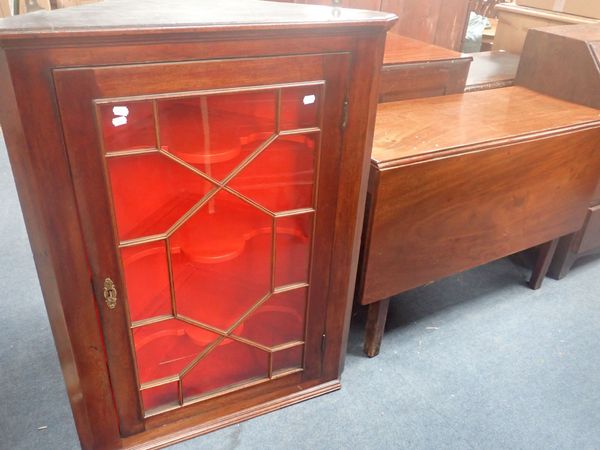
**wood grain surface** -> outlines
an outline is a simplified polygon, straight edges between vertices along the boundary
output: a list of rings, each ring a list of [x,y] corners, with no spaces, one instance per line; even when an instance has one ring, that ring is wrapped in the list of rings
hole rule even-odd
[[[576,103],[600,109],[600,24],[582,24],[531,30],[526,40],[516,80],[518,84],[549,95]],[[556,256],[551,268],[551,275],[559,279],[567,275],[571,267],[579,257],[600,251],[600,229],[598,215],[600,203],[600,184],[591,201],[587,219],[582,229],[570,236],[563,238],[559,244]]]
[[[21,38],[25,35],[52,37],[59,33],[65,33],[81,35],[97,35],[152,34],[202,32],[234,27],[239,30],[266,30],[298,28],[330,28],[338,26],[360,26],[364,28],[369,23],[373,26],[378,23],[391,25],[395,18],[394,14],[372,11],[333,8],[315,5],[300,5],[252,0],[222,0],[218,2],[207,0],[190,1],[186,0],[173,0],[166,2],[159,0],[107,0],[102,2],[84,5],[76,8],[68,8],[51,11],[41,11],[34,14],[10,17],[0,21],[0,39]]]
[[[441,97],[437,97],[379,105],[372,156],[373,163],[382,168],[403,164],[407,161],[432,157],[446,151],[454,151],[489,142],[507,140],[513,140],[517,137],[534,133],[542,133],[559,128],[579,125],[592,124],[600,120],[600,110],[576,105],[546,96],[524,88],[515,86],[504,89],[485,91]]]
[[[530,137],[518,143],[502,143],[474,151],[389,169],[372,175],[377,177],[377,191],[368,237],[370,241],[364,264],[364,286],[361,298],[363,304],[368,304],[557,238],[577,230],[582,226],[600,171],[600,121],[596,120],[589,130],[569,132],[567,127],[543,138]]]

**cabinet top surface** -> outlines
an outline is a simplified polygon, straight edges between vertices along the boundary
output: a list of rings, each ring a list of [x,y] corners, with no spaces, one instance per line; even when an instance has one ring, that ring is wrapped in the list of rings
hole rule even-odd
[[[372,156],[373,163],[382,166],[401,165],[408,160],[433,158],[440,153],[495,142],[509,141],[520,137],[587,124],[600,127],[600,110],[574,104],[540,94],[522,87],[517,86],[508,88],[381,104],[378,109]]]
[[[387,65],[433,61],[463,59],[471,60],[473,58],[469,55],[463,55],[458,52],[431,44],[389,32],[387,35],[384,59],[384,64]]]
[[[217,2],[209,0],[106,0],[102,2],[51,11],[39,11],[23,15],[0,19],[0,39],[57,36],[63,34],[70,36],[75,35],[109,35],[142,34],[173,32],[196,32],[220,30],[254,30],[258,31],[285,28],[313,28],[361,25],[369,24],[390,27],[396,18],[394,14],[372,11],[337,8],[315,5],[292,4],[254,0],[221,0]]]

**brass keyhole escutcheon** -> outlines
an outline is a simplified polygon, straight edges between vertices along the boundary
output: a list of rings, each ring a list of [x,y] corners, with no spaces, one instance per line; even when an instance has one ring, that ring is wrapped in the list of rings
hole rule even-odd
[[[107,307],[112,310],[116,307],[117,301],[117,291],[114,282],[110,278],[106,278],[104,282],[104,297]]]

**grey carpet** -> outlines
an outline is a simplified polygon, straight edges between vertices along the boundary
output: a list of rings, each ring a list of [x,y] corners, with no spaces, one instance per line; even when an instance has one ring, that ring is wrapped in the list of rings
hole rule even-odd
[[[592,258],[579,264],[563,282],[547,280],[543,289],[534,293],[524,286],[528,273],[505,259],[398,297],[392,305],[380,357],[370,360],[361,355],[363,317],[361,313],[354,316],[342,390],[178,445],[173,449],[395,449],[404,448],[427,449],[451,448],[464,449],[599,449],[600,443],[600,259]],[[4,146],[0,140],[0,309],[0,449],[76,449],[78,442],[40,292]]]

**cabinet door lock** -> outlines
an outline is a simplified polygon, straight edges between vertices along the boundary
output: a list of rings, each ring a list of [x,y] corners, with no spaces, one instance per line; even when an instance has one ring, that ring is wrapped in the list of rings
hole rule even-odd
[[[114,282],[110,278],[106,278],[104,282],[104,297],[106,304],[109,309],[115,309],[117,302],[117,291]]]

